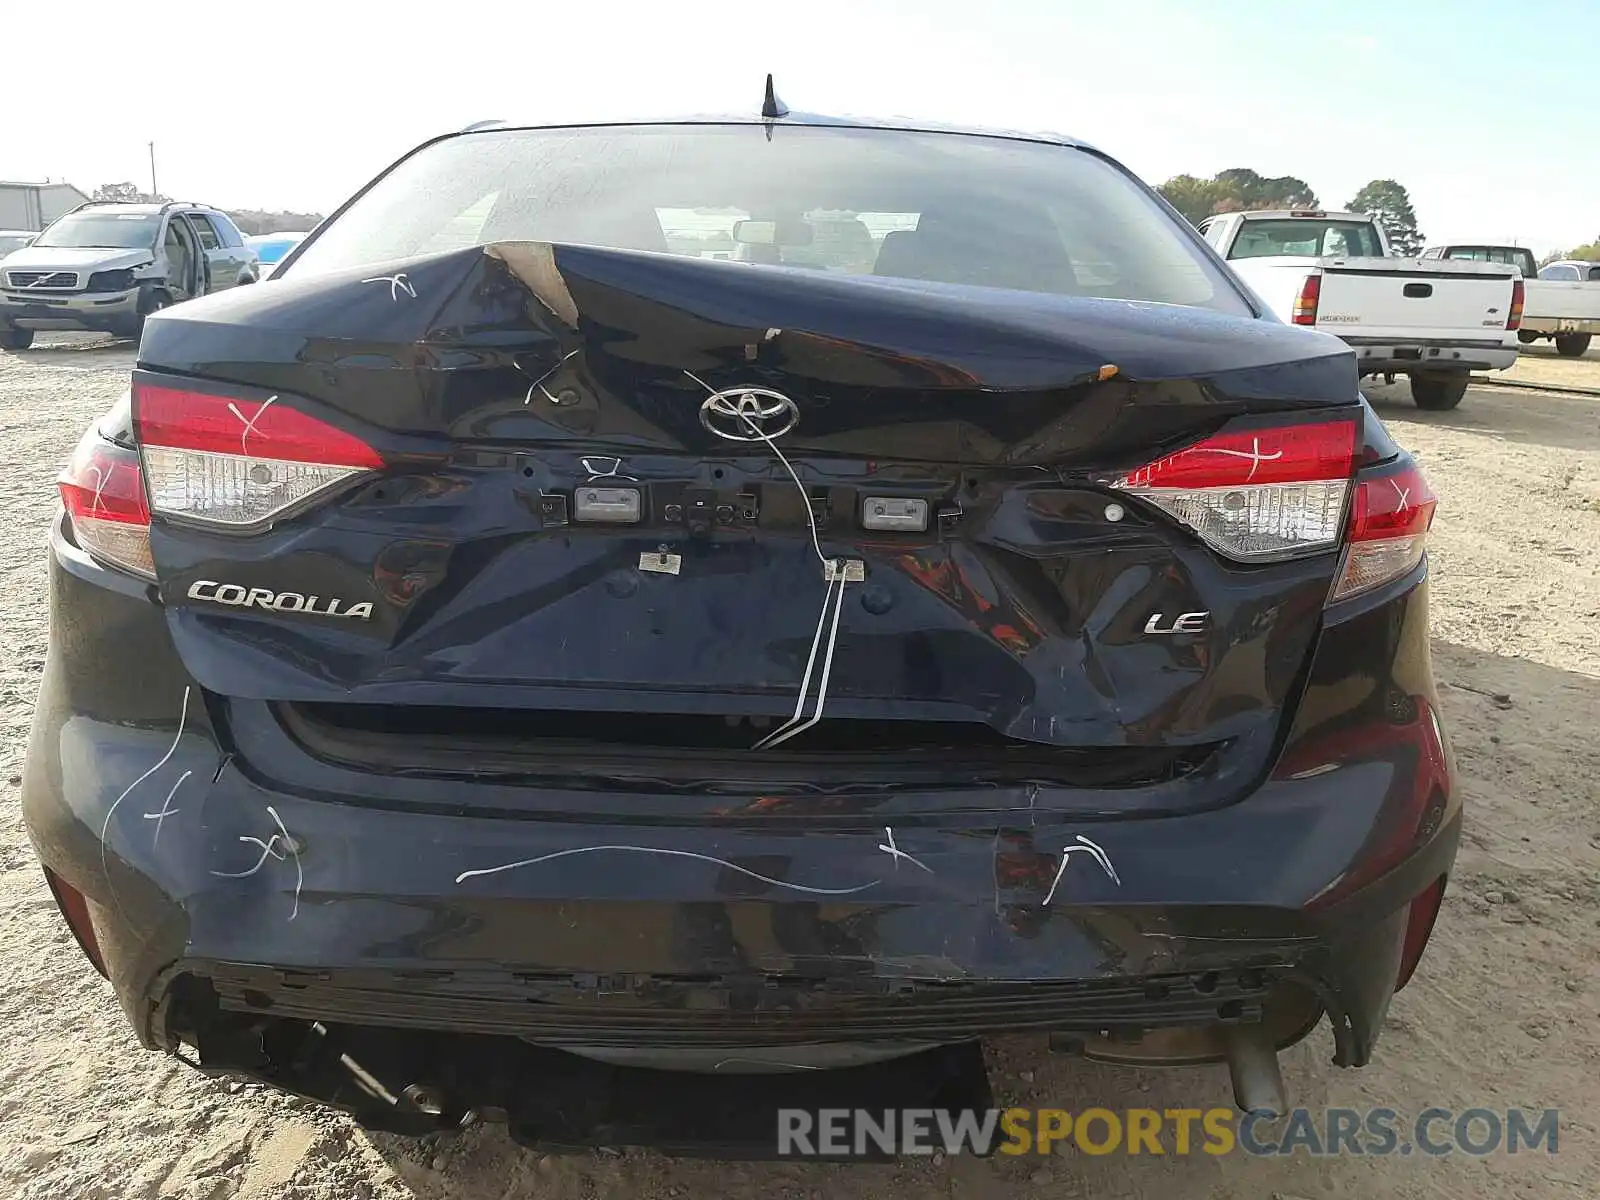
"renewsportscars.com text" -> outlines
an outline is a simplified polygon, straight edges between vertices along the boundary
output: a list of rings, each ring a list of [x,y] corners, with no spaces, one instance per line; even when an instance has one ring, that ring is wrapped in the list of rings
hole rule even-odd
[[[1053,1154],[1063,1147],[1087,1154],[1171,1155],[1336,1156],[1484,1155],[1558,1151],[1559,1110],[1542,1110],[1428,1107],[1410,1118],[1391,1108],[1295,1108],[1283,1117],[1265,1113],[1240,1113],[1231,1108],[1115,1110],[1099,1107],[1076,1111],[1054,1108],[965,1111],[933,1110],[781,1109],[778,1114],[777,1151],[782,1156],[842,1157],[947,1153]]]

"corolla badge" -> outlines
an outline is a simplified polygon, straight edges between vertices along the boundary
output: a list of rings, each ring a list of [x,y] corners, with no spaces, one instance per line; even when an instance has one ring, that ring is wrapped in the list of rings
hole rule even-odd
[[[292,592],[276,593],[268,589],[200,579],[186,591],[189,598],[214,602],[232,607],[257,608],[280,612],[300,612],[370,621],[374,605],[370,602],[351,603],[346,600]]]
[[[780,393],[760,387],[744,387],[715,392],[701,404],[699,416],[702,425],[711,433],[726,440],[741,442],[765,441],[782,436],[792,430],[799,422],[799,411],[794,402]]]

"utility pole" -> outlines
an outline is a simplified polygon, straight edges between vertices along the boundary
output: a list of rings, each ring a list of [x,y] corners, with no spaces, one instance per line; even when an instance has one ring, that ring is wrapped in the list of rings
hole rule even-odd
[[[158,197],[159,193],[157,186],[155,160],[154,141],[148,143],[150,162],[151,192],[152,198]]]

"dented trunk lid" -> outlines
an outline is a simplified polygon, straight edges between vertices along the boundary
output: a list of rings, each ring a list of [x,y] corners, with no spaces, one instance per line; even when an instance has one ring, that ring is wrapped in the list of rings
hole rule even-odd
[[[342,274],[285,278],[180,306],[149,321],[136,378],[298,409],[372,445],[386,464],[262,529],[232,533],[156,518],[151,540],[174,643],[197,680],[215,694],[353,716],[353,724],[425,736],[430,714],[481,714],[498,730],[560,712],[562,744],[595,735],[614,747],[706,737],[719,752],[754,743],[794,714],[804,681],[815,699],[830,593],[807,513],[824,557],[860,565],[838,605],[825,720],[788,750],[867,749],[915,726],[931,743],[1062,750],[1203,747],[1250,773],[1265,764],[1309,653],[1338,554],[1247,566],[1223,560],[1183,527],[1108,487],[1108,480],[1243,417],[1358,412],[1354,359],[1335,339],[1281,325],[1180,307],[897,281],[545,243],[503,243]],[[926,531],[866,529],[862,516],[873,497],[926,503]],[[637,523],[582,521],[579,494],[598,488],[637,491]],[[772,442],[725,438],[745,396],[782,409]]]

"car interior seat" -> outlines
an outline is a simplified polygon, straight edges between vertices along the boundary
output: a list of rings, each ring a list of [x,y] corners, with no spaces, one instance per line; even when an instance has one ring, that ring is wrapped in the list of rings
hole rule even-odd
[[[923,212],[915,230],[886,233],[872,273],[879,276],[1066,294],[1077,293],[1076,275],[1058,231],[1043,211],[1018,207],[1001,212],[987,206],[973,214],[978,219],[937,212]]]
[[[168,284],[186,297],[196,291],[192,282],[193,275],[191,257],[187,242],[174,219],[168,223],[165,238],[165,252],[169,265]]]

